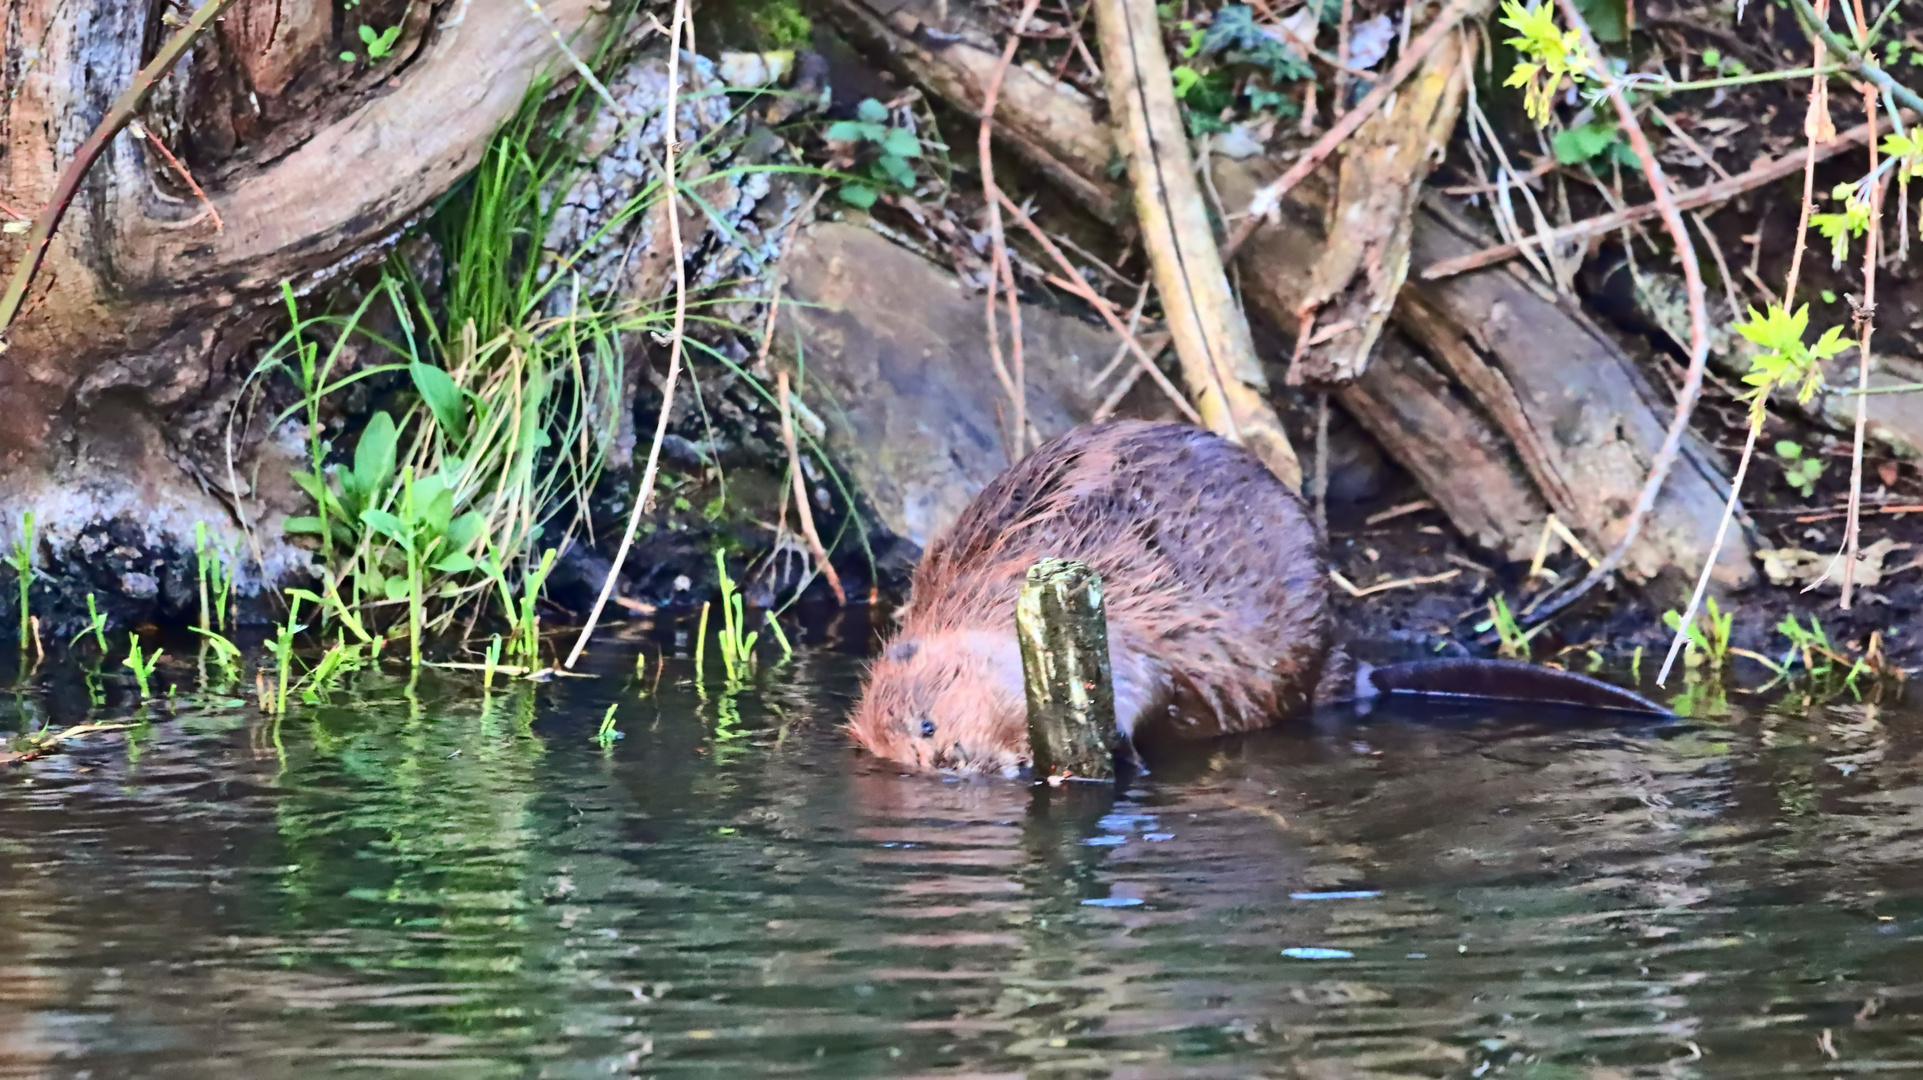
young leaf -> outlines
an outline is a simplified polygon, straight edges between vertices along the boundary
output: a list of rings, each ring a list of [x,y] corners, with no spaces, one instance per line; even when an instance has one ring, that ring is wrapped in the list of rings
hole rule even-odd
[[[323,533],[323,522],[318,516],[298,516],[285,519],[283,527],[285,532],[292,534],[310,534],[319,535]]]
[[[904,160],[891,154],[886,154],[877,159],[877,166],[886,177],[902,188],[912,189],[916,180],[914,171]]]
[[[395,576],[386,580],[385,585],[386,598],[391,601],[405,600],[409,594],[409,586],[406,577]]]
[[[360,38],[363,43],[371,47],[378,43],[379,37],[376,31],[370,26],[362,23],[358,28],[358,33]]]
[[[439,572],[452,574],[469,572],[475,569],[477,565],[475,560],[469,555],[464,552],[454,552],[433,563],[431,568]]]
[[[906,128],[890,128],[882,141],[882,147],[885,153],[906,159],[920,156],[921,148],[918,138]]]
[[[417,391],[429,409],[442,433],[451,441],[458,445],[465,440],[467,420],[467,407],[465,398],[458,386],[447,372],[439,367],[416,361],[410,364],[410,372]]]
[[[850,183],[842,186],[839,190],[839,194],[843,201],[859,209],[867,209],[873,206],[877,200],[878,194],[873,189],[859,183]]]
[[[863,125],[854,121],[842,120],[830,124],[824,132],[824,138],[829,141],[842,142],[861,142]]]
[[[384,487],[394,471],[396,448],[398,437],[394,422],[387,412],[381,410],[372,417],[363,431],[356,447],[353,473],[357,490],[364,499],[370,499]]]
[[[447,528],[446,534],[449,544],[458,549],[465,549],[481,536],[486,526],[486,518],[478,511],[469,511],[452,521]]]
[[[1803,448],[1797,443],[1790,440],[1780,440],[1775,445],[1775,453],[1782,458],[1793,460],[1802,456]]]
[[[373,508],[363,510],[362,517],[363,522],[379,534],[399,544],[405,549],[411,549],[410,539],[407,534],[407,530],[399,518],[390,512]]]
[[[860,119],[872,124],[878,124],[886,122],[888,115],[887,108],[880,102],[872,98],[866,98],[857,105],[857,114]]]

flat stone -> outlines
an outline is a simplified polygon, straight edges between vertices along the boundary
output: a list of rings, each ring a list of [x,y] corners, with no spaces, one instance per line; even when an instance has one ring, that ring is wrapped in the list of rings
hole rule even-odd
[[[975,494],[1008,464],[1002,432],[1013,422],[1012,405],[994,372],[986,337],[983,293],[967,289],[954,275],[858,225],[825,221],[803,231],[784,260],[784,301],[777,345],[797,371],[800,396],[827,424],[829,449],[853,472],[852,478],[889,530],[921,547],[952,522]],[[1036,306],[1022,305],[1027,416],[1043,440],[1089,419],[1107,388],[1091,392],[1088,381],[1113,359],[1118,340],[1110,331]],[[1138,384],[1135,397],[1153,402]]]

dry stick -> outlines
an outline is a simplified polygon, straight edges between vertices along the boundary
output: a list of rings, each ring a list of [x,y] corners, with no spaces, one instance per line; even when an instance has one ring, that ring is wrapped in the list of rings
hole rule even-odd
[[[1542,243],[1587,238],[1662,214],[1661,204],[1650,202],[1582,221],[1525,238],[1521,242],[1497,245],[1467,255],[1432,263],[1420,273],[1425,282],[1446,278],[1508,260]],[[1745,192],[1803,170],[1867,139],[1870,126],[1864,123],[1826,143],[1811,142],[1806,152],[1782,156],[1724,181],[1719,181],[1675,195],[1674,203],[1679,210],[1690,210],[1729,200]]]
[[[1797,233],[1783,300],[1784,312],[1792,311],[1798,282],[1807,232],[1814,202],[1814,175],[1816,160],[1816,144],[1830,122],[1827,111],[1826,76],[1819,73],[1812,76],[1809,107],[1805,119],[1806,145],[1804,171],[1804,187]],[[1818,35],[1812,42],[1814,55],[1819,61],[1824,57],[1825,43]],[[1828,0],[1821,0],[1821,12],[1827,16]],[[1860,129],[1867,134],[1872,128],[1867,121]]]
[[[36,217],[24,243],[24,253],[11,274],[4,295],[0,295],[0,352],[5,350],[4,335],[21,308],[28,289],[50,245],[52,237],[94,161],[123,127],[133,120],[135,114],[160,78],[164,77],[202,31],[228,7],[234,0],[207,0],[185,25],[164,43],[151,61],[137,72],[131,84],[119,94],[59,178],[51,199]]]
[[[1868,177],[1871,228],[1865,232],[1864,298],[1856,313],[1861,333],[1858,363],[1858,389],[1846,534],[1846,548],[1839,607],[1846,611],[1851,608],[1856,564],[1859,554],[1863,459],[1867,419],[1868,390],[1871,366],[1871,335],[1874,321],[1876,261],[1879,243],[1883,185],[1877,180],[1878,148],[1876,136],[1878,93],[1874,87],[1863,85],[1866,99],[1866,121],[1870,126]]]
[[[1096,310],[1131,350],[1144,370],[1152,377],[1191,422],[1198,426],[1205,426],[1199,414],[1154,364],[1151,356],[1143,349],[1135,335],[1125,326],[1111,304],[1092,289],[1062,252],[1028,215],[998,190],[997,195],[1001,203],[1044,249],[1063,271],[1064,277],[1049,275],[1048,281],[1082,299]]]
[[[763,339],[759,349],[756,364],[759,370],[765,371],[775,329],[784,275],[781,262],[777,258],[770,290],[769,308],[764,327]],[[797,210],[785,230],[778,251],[783,256],[790,250],[801,223],[812,213],[826,189],[826,184],[817,186],[813,193]]]
[[[1001,193],[995,179],[992,158],[992,123],[1001,87],[1027,24],[1038,9],[1040,0],[1025,0],[1012,31],[985,88],[978,131],[978,158],[987,211],[991,248],[986,304],[986,321],[991,363],[1014,407],[1014,437],[1007,453],[1011,463],[1022,457],[1027,435],[1024,385],[1008,369],[1002,358],[999,327],[995,306],[998,285],[1007,288],[1009,307],[1014,324],[1014,348],[1018,373],[1021,363],[1019,304],[1007,253],[999,197]]]
[[[1127,163],[1132,197],[1144,246],[1187,387],[1209,428],[1250,449],[1291,491],[1301,491],[1303,466],[1265,393],[1264,379],[1246,316],[1237,303],[1197,178],[1184,120],[1173,94],[1171,69],[1154,0],[1094,0],[1116,137]]]
[[[1403,54],[1387,77],[1377,82],[1367,95],[1320,138],[1283,176],[1255,193],[1242,220],[1223,249],[1223,261],[1231,261],[1263,218],[1274,219],[1286,194],[1316,169],[1335,149],[1379,108],[1420,66],[1465,14],[1477,7],[1483,0],[1452,0]]]
[[[1581,582],[1561,596],[1539,607],[1533,621],[1537,624],[1577,600],[1614,572],[1634,544],[1680,451],[1702,385],[1709,349],[1709,328],[1703,281],[1694,248],[1659,162],[1618,82],[1573,0],[1557,0],[1567,20],[1580,34],[1586,56],[1599,78],[1638,159],[1683,268],[1690,321],[1690,361],[1669,428],[1651,466],[1648,477],[1624,526],[1623,536]],[[1690,625],[1701,590],[1683,617],[1683,627]],[[1669,656],[1672,663],[1683,636],[1680,630]],[[1657,683],[1661,684],[1670,666],[1667,661]],[[1707,565],[1714,565],[1714,551]]]
[[[1089,390],[1099,389],[1130,354],[1127,343],[1123,342],[1118,345],[1114,355],[1109,363],[1089,381]],[[1141,315],[1152,283],[1151,279],[1145,277],[1138,291],[1138,295],[1127,321],[1127,327],[1131,334],[1138,328]]]
[[[806,488],[806,480],[802,472],[790,401],[790,387],[787,371],[777,372],[777,382],[782,424],[782,435],[793,480],[793,493],[799,523],[812,555],[836,597],[838,604],[846,607],[847,601],[843,586],[816,529]]]
[[[677,205],[676,154],[678,147],[678,98],[681,37],[689,0],[675,0],[670,46],[668,84],[664,114],[666,121],[664,145],[664,181],[668,202],[668,227],[675,272],[675,301],[670,340],[670,361],[656,428],[636,498],[620,544],[588,618],[562,667],[571,671],[586,646],[613,591],[643,514],[652,501],[655,481],[681,367],[687,300],[687,283],[684,252]]]
[[[215,226],[217,234],[224,232],[224,224],[218,212],[204,191],[185,167],[155,134],[137,120],[130,120],[127,129],[137,137],[147,139],[205,207]]]

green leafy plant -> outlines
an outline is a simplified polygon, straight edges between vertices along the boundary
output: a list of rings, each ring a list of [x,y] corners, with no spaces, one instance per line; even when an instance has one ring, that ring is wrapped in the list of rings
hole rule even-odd
[[[164,653],[157,649],[149,656],[144,654],[137,634],[129,634],[130,653],[123,661],[123,665],[133,672],[138,687],[140,696],[143,700],[150,697],[150,679]]]
[[[1196,51],[1205,56],[1219,56],[1226,62],[1252,65],[1263,69],[1274,84],[1314,77],[1314,71],[1299,52],[1266,33],[1255,21],[1253,8],[1244,4],[1226,4],[1217,10],[1209,25],[1194,44]]]
[[[1840,183],[1832,189],[1831,198],[1844,204],[1842,213],[1811,214],[1810,222],[1830,244],[1834,267],[1839,267],[1848,256],[1851,240],[1864,234],[1870,225],[1872,212],[1870,190],[1874,177],[1861,181]]]
[[[1483,633],[1492,629],[1496,632],[1499,642],[1499,654],[1504,657],[1526,660],[1531,657],[1533,638],[1543,630],[1547,623],[1526,631],[1522,629],[1503,596],[1499,594],[1492,597],[1487,606],[1489,618],[1475,625],[1476,632]]]
[[[378,61],[390,55],[403,27],[400,22],[380,32],[365,23],[358,26],[358,35],[364,46],[369,60]],[[343,61],[351,63],[358,61],[358,55],[351,50],[345,50],[339,55]]]
[[[1822,362],[1851,347],[1840,326],[1832,326],[1812,345],[1803,341],[1809,322],[1809,309],[1807,303],[1791,315],[1781,305],[1771,304],[1764,314],[1751,307],[1747,320],[1734,324],[1733,329],[1760,348],[1743,380],[1754,389],[1743,396],[1750,404],[1750,422],[1755,430],[1760,430],[1768,397],[1778,388],[1794,386],[1798,402],[1807,403],[1823,384]]]
[[[383,587],[389,600],[407,599],[409,614],[410,656],[415,667],[420,664],[425,605],[423,570],[430,568],[444,574],[462,573],[477,568],[477,562],[468,549],[481,537],[486,521],[477,510],[454,517],[454,494],[447,478],[438,473],[416,479],[411,466],[403,468],[398,513],[372,507],[362,512],[362,520],[375,532],[396,544],[401,553],[405,576],[386,577]],[[459,468],[450,468],[458,476]]]
[[[1826,464],[1819,454],[1806,455],[1802,446],[1791,440],[1780,440],[1774,445],[1775,452],[1783,467],[1785,481],[1806,498],[1813,496],[1815,484],[1825,471]]]
[[[888,107],[870,97],[857,104],[857,119],[831,123],[824,134],[828,140],[853,144],[858,148],[865,148],[873,156],[866,173],[871,182],[845,182],[839,190],[840,197],[851,205],[864,209],[872,206],[878,199],[880,189],[892,186],[901,190],[912,190],[917,179],[911,161],[922,156],[922,144],[913,131],[890,125]]]
[[[34,564],[35,540],[35,515],[31,510],[22,515],[20,530],[7,561],[16,572],[19,610],[19,647],[24,652],[31,642],[30,588],[35,576]]]
[[[1552,139],[1552,148],[1559,163],[1567,165],[1579,164],[1605,154],[1619,164],[1633,169],[1639,163],[1633,152],[1622,139],[1620,126],[1615,121],[1598,119],[1557,132]]]
[[[1721,671],[1730,653],[1729,640],[1733,623],[1734,612],[1721,612],[1714,598],[1707,598],[1700,617],[1685,630],[1687,641],[1685,663],[1691,666],[1706,663],[1712,671]],[[1682,630],[1681,614],[1673,610],[1664,612],[1663,623],[1673,631]]]
[[[1555,22],[1552,3],[1541,2],[1525,7],[1516,0],[1504,0],[1501,24],[1517,32],[1517,36],[1504,41],[1522,55],[1503,85],[1525,88],[1525,109],[1530,118],[1540,124],[1546,123],[1551,113],[1555,94],[1565,78],[1579,87],[1590,73],[1590,62],[1579,30],[1561,31]]]

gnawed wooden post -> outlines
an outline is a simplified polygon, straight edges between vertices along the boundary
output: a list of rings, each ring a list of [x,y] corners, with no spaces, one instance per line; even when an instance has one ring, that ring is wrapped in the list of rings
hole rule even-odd
[[[1034,776],[1054,782],[1067,778],[1105,780],[1114,778],[1114,750],[1118,740],[1101,577],[1082,562],[1047,557],[1030,568],[1017,601],[1016,620],[1023,665]]]

